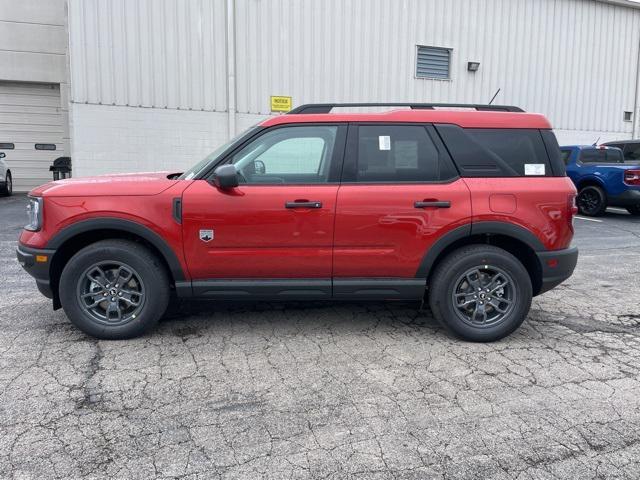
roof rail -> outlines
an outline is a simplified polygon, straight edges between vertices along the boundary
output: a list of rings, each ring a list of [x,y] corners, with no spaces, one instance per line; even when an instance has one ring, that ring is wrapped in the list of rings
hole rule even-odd
[[[400,102],[396,103],[335,103],[307,104],[301,105],[288,112],[288,114],[321,114],[330,113],[333,108],[340,107],[408,107],[412,109],[423,109],[450,108],[472,108],[478,111],[524,112],[520,107],[501,105],[461,104],[435,103],[411,103]]]

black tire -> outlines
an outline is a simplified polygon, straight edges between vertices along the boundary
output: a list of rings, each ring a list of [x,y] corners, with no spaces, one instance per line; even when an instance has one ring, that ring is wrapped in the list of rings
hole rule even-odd
[[[532,288],[530,276],[522,264],[509,252],[491,245],[470,245],[454,251],[441,262],[434,273],[429,286],[429,300],[431,309],[436,319],[447,329],[455,335],[465,340],[479,342],[489,342],[498,340],[512,333],[521,325],[529,311],[532,297]],[[463,311],[463,305],[456,306],[456,301],[471,302],[467,308],[473,311],[473,321]],[[471,281],[475,278],[481,282],[473,286],[465,274],[470,271],[478,271],[478,275],[471,274]],[[495,285],[504,285],[496,289],[487,281],[490,277],[498,280]],[[484,322],[475,320],[478,309],[480,315],[484,315]],[[486,290],[481,293],[475,291],[478,284]],[[482,300],[474,300],[475,295],[482,295]],[[497,272],[494,278],[488,274],[492,271]],[[490,314],[495,314],[495,320],[488,319]],[[493,290],[491,294],[487,293],[486,289]],[[501,314],[498,309],[506,311]],[[500,281],[501,276],[506,282]],[[505,303],[510,299],[511,304]]]
[[[606,211],[607,205],[607,198],[603,189],[594,185],[589,185],[580,189],[577,199],[577,204],[580,214],[587,216],[601,216]]]
[[[11,196],[13,192],[12,179],[11,173],[7,172],[5,179],[5,183],[4,187],[0,190],[0,195],[7,196]]]
[[[631,215],[636,216],[640,216],[640,205],[632,205],[634,206],[630,206],[626,207],[627,210]]]
[[[170,294],[170,280],[166,270],[160,259],[143,246],[131,241],[114,239],[97,242],[86,247],[74,255],[64,267],[59,284],[59,292],[61,303],[65,312],[72,323],[85,333],[100,339],[127,339],[142,335],[153,329],[166,310]],[[119,285],[118,279],[125,279]],[[130,272],[132,277],[126,278]]]

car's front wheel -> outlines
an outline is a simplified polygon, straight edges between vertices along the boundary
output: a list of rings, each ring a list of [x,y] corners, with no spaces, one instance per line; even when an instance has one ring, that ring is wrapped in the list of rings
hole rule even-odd
[[[594,185],[589,185],[580,189],[576,202],[580,213],[587,216],[600,216],[606,211],[607,205],[607,198],[603,189]]]
[[[5,196],[9,196],[12,195],[13,191],[12,177],[10,172],[7,172],[6,174],[4,187],[3,187],[1,192],[0,193],[1,194]]]
[[[64,267],[59,284],[60,299],[65,312],[73,324],[86,333],[99,339],[126,339],[142,335],[154,328],[166,309],[169,297],[169,278],[162,262],[151,252],[143,246],[134,242],[114,239],[97,242],[86,247],[74,255]]]
[[[486,342],[498,340],[510,334],[521,325],[529,311],[532,297],[532,288],[530,276],[520,261],[507,251],[491,245],[470,245],[459,249],[448,255],[438,266],[431,279],[429,287],[429,298],[431,310],[438,321],[457,336],[466,340]]]

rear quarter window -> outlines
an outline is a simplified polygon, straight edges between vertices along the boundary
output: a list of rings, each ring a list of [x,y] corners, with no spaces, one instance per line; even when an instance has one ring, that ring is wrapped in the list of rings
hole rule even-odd
[[[440,124],[435,127],[446,145],[462,176],[471,177],[518,177],[541,176],[564,176],[565,172],[560,157],[560,150],[552,132],[544,132],[551,137],[545,141],[542,131],[535,129],[462,128],[456,125]],[[552,167],[549,150],[553,156],[554,162]]]
[[[513,171],[515,176],[546,176],[552,174],[545,146],[538,130],[510,129],[467,129],[468,134],[479,144],[500,160],[500,163]]]

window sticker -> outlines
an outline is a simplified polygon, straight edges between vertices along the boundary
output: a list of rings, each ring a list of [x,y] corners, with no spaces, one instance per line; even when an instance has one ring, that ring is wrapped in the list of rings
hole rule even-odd
[[[544,176],[545,174],[545,164],[525,164],[525,172],[524,172],[526,176]]]
[[[379,136],[379,150],[387,150],[387,151],[391,150],[391,145],[390,136]]]

